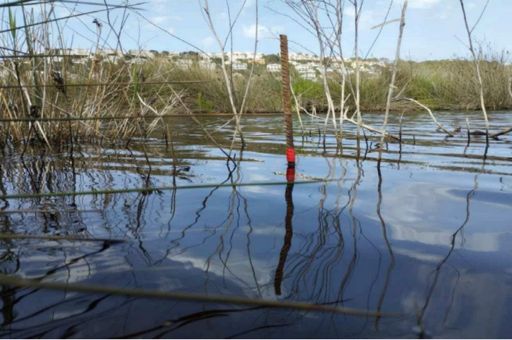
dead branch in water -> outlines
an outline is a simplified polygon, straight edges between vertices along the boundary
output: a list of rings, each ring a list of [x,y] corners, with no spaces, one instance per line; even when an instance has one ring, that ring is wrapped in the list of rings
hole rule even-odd
[[[480,136],[485,136],[489,138],[498,139],[498,137],[505,135],[512,132],[512,128],[507,128],[495,133],[492,133],[480,130],[475,130],[468,132],[471,134],[469,135]]]
[[[429,108],[425,105],[414,99],[406,97],[402,97],[395,100],[404,100],[409,101],[421,107],[427,111],[434,122],[437,126],[437,127],[443,131],[451,137],[455,136],[454,135],[453,132],[451,132],[447,129],[441,124],[438,121],[434,115],[430,108]]]

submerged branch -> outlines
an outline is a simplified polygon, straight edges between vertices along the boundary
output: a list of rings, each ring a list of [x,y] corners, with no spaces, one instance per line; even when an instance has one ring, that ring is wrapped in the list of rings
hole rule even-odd
[[[304,302],[287,301],[264,300],[233,296],[209,295],[180,292],[169,292],[131,288],[111,287],[79,283],[41,282],[41,281],[0,274],[0,284],[18,287],[29,288],[45,289],[61,291],[70,291],[93,294],[102,294],[118,296],[125,296],[139,298],[170,300],[189,301],[194,302],[228,304],[251,306],[258,306],[270,308],[289,309],[317,312],[335,313],[355,316],[396,317],[401,315],[397,313],[390,313],[371,311],[345,307],[335,307],[327,305],[312,304]]]
[[[16,194],[0,196],[1,200],[16,199],[40,198],[47,197],[83,196],[91,195],[106,194],[140,193],[148,194],[156,192],[177,190],[196,189],[200,189],[216,187],[237,187],[260,186],[268,186],[285,185],[289,183],[285,181],[271,181],[267,182],[232,183],[228,184],[197,184],[178,186],[147,187],[141,188],[116,189],[92,190],[77,192],[52,192],[46,193]],[[296,182],[294,183],[298,185],[303,184],[309,184],[325,182],[332,182],[340,179],[317,179],[315,180],[307,180]]]

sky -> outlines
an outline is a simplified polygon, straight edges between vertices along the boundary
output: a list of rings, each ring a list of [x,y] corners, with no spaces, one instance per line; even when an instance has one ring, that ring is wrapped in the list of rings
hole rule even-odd
[[[130,12],[121,37],[124,49],[151,49],[161,51],[178,51],[199,50],[207,52],[219,52],[220,48],[207,23],[201,5],[205,0],[144,0],[138,12]],[[283,0],[209,0],[210,12],[221,40],[225,40],[229,25],[229,14],[233,17],[241,10],[239,19],[233,31],[233,50],[245,52],[253,51],[256,28],[255,13],[258,6],[259,19],[258,28],[259,35],[258,50],[266,54],[277,53],[279,47],[278,34],[288,34],[291,52],[318,52],[317,42],[311,34],[294,21],[298,18]],[[401,57],[412,60],[425,60],[469,57],[466,33],[459,0],[409,0]],[[383,22],[391,0],[365,0],[360,18],[360,56],[394,59],[399,26],[397,22],[385,25],[373,49],[369,49],[380,29],[371,28]],[[490,0],[484,14],[474,32],[474,40],[495,53],[512,50],[512,0]],[[94,45],[96,30],[92,21],[95,17],[103,22],[102,35],[111,46],[115,46],[112,33],[107,37],[107,19],[105,15],[97,14],[66,23],[64,29],[67,45],[89,48]],[[354,13],[350,3],[346,0],[343,47],[346,58],[354,54]],[[464,0],[470,24],[475,22],[485,6],[487,0]],[[60,16],[73,12],[91,10],[86,4],[72,8],[67,4],[61,4],[57,12]],[[387,20],[399,18],[403,0],[394,0]],[[122,10],[111,12],[111,22],[119,27]],[[225,1],[229,2],[230,14]],[[128,0],[133,4],[138,0]],[[123,0],[110,0],[118,3]]]

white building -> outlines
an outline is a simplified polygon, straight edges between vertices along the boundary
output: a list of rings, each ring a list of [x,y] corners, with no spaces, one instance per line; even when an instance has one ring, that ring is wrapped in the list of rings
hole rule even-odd
[[[155,56],[152,52],[144,50],[129,50],[128,53],[128,55],[145,59],[151,59],[155,58]]]
[[[296,70],[303,79],[311,80],[315,80],[316,79],[316,75],[317,65],[313,63],[308,63],[310,64],[296,64],[295,67]]]
[[[273,73],[280,72],[281,70],[281,65],[279,64],[267,64],[267,71]]]
[[[293,53],[293,52],[289,54],[289,60],[292,61],[301,62],[314,61],[318,61],[320,57],[304,53]]]
[[[246,63],[242,63],[236,62],[237,63],[233,63],[232,66],[233,70],[238,71],[244,71],[248,69],[248,65]]]
[[[175,64],[176,66],[181,69],[190,69],[193,65],[193,61],[189,59],[180,59],[175,62]]]
[[[203,69],[205,69],[211,71],[215,70],[217,66],[214,62],[212,62],[209,60],[200,60],[199,63],[199,67]]]
[[[256,55],[252,52],[224,52],[224,59],[226,63],[233,63],[248,62],[253,60],[257,63],[261,63],[264,62],[264,55],[261,53],[256,53]],[[222,58],[223,53],[213,53],[209,54],[209,58]]]

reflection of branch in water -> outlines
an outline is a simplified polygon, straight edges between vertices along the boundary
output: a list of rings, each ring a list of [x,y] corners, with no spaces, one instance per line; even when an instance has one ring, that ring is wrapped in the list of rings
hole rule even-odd
[[[424,318],[428,308],[439,279],[439,277],[443,267],[451,256],[455,249],[456,240],[459,233],[463,233],[465,227],[470,219],[470,208],[471,200],[478,188],[478,173],[474,178],[474,187],[466,194],[466,205],[465,218],[462,224],[455,231],[451,236],[450,249],[443,259],[439,262],[435,269],[435,272],[432,283],[427,290],[425,302],[422,308],[417,315],[417,324],[420,331],[419,336],[424,338],[427,334],[424,323]],[[444,320],[448,318],[448,313],[454,300],[453,297],[455,293],[455,289],[452,292],[452,298],[446,314]],[[485,162],[482,169],[485,165]]]
[[[243,201],[244,208],[244,212],[246,217],[248,229],[246,236],[247,242],[246,241],[247,254],[249,263],[256,288],[260,297],[261,295],[261,291],[260,287],[253,262],[252,258],[251,247],[251,236],[253,231],[252,220],[249,213],[248,201],[245,197],[240,194],[240,197]]]
[[[4,317],[3,322],[4,325],[12,325],[15,323],[20,322],[26,319],[36,318],[43,314],[54,307],[58,307],[65,303],[69,303],[70,299],[67,297],[53,305],[46,305],[42,308],[22,317],[23,318],[17,317],[16,319],[5,317],[13,314],[4,308],[12,305],[12,308],[23,303],[22,300],[31,297],[41,289],[37,288],[34,288],[23,294],[16,296],[20,289],[9,287],[2,285],[1,297],[3,304],[2,312]],[[99,254],[111,247],[109,242],[105,242],[100,250],[94,251],[68,260],[63,264],[46,271],[46,273],[32,280],[37,281],[42,281],[45,279],[61,270],[67,270],[66,283],[70,278],[70,267],[81,260],[87,262],[87,258],[94,255]],[[95,307],[94,300],[87,310],[83,314]],[[18,272],[19,268],[19,264],[18,266],[14,272]],[[5,305],[9,300],[13,303]],[[33,326],[36,328],[42,326],[40,323],[38,326]],[[66,259],[68,255],[64,255]],[[72,318],[73,316],[68,317]]]
[[[345,239],[341,227],[341,215],[348,205],[348,201],[343,207],[340,203],[341,197],[345,195],[341,187],[342,180],[337,180],[338,184],[335,198],[335,207],[331,210],[326,207],[328,199],[328,186],[324,185],[320,187],[321,197],[319,201],[318,208],[317,224],[311,233],[304,235],[301,233],[296,233],[295,238],[300,239],[305,238],[305,242],[299,247],[299,251],[293,254],[288,262],[289,269],[285,276],[292,278],[290,296],[301,294],[299,298],[311,301],[323,302],[332,300],[331,293],[333,290],[330,285],[334,282],[331,278],[333,272],[337,267],[343,257],[345,250]],[[329,177],[333,174],[335,169],[329,164]],[[338,304],[341,300],[336,297],[334,302]],[[344,169],[343,176],[346,174],[346,169]]]
[[[204,286],[205,286],[205,292],[207,292],[209,279],[210,269],[211,263],[215,255],[218,255],[219,259],[223,265],[223,278],[224,280],[225,270],[227,270],[235,276],[235,278],[239,279],[236,275],[232,273],[225,263],[222,258],[222,253],[224,250],[224,237],[227,233],[232,225],[235,215],[235,206],[239,207],[239,203],[235,192],[237,188],[233,188],[234,191],[231,192],[229,198],[227,212],[227,216],[222,225],[214,227],[216,229],[224,225],[224,233],[220,235],[218,244],[214,252],[209,256],[207,258],[205,262],[206,268],[205,267],[206,278]]]
[[[356,177],[353,184],[348,192],[348,214],[350,218],[352,233],[352,256],[350,260],[349,264],[341,280],[340,286],[338,292],[338,300],[343,301],[344,299],[344,292],[349,281],[354,271],[357,260],[358,251],[357,240],[357,229],[360,228],[360,222],[355,216],[353,211],[354,205],[357,199],[358,187],[360,184],[364,175],[364,171],[362,167],[362,164],[359,159],[356,159],[357,173]],[[359,145],[358,147],[358,153],[360,152]],[[359,144],[359,138],[358,141]]]
[[[223,317],[228,317],[232,314],[261,309],[261,307],[250,307],[246,308],[220,309],[205,310],[187,315],[174,319],[166,321],[163,325],[159,325],[145,330],[122,336],[126,338],[142,337],[145,335],[149,335],[149,333],[163,330],[165,330],[159,333],[150,335],[153,338],[169,337],[166,335],[183,327],[198,322],[209,319]]]
[[[302,246],[298,254],[296,254],[295,265],[294,261],[290,261],[290,268],[289,273],[293,280],[291,287],[290,294],[295,295],[299,293],[301,282],[307,283],[307,276],[311,269],[316,270],[311,276],[315,277],[322,266],[312,266],[316,261],[324,257],[321,252],[324,248],[327,240],[327,235],[329,227],[328,220],[328,213],[324,207],[324,203],[327,198],[326,184],[321,187],[322,197],[319,202],[318,223],[318,233],[315,229],[315,232],[308,236],[308,242]],[[313,296],[309,296],[305,298],[313,301],[317,299]],[[313,279],[313,284],[317,285],[317,280]],[[313,288],[312,295],[315,294],[314,289]]]
[[[12,338],[40,338],[55,337],[55,331],[59,331],[63,327],[60,338],[67,338],[72,337],[79,326],[87,329],[86,322],[94,322],[98,320],[103,320],[107,317],[109,317],[119,309],[122,305],[117,305],[111,308],[89,315],[88,313],[92,311],[103,301],[111,296],[107,294],[93,299],[80,315],[72,314],[68,316],[55,319],[50,321],[44,318],[43,321],[35,324],[31,323],[28,327],[25,325],[21,328],[9,327],[8,333],[4,333],[0,330],[0,336]],[[83,296],[79,295],[75,297],[66,297],[65,301],[60,301],[35,312],[28,316],[16,319],[13,325],[20,322],[36,317],[45,312],[50,313],[51,309],[62,307],[67,303],[71,304],[75,303],[79,303],[83,301]]]
[[[395,257],[393,252],[392,247],[387,234],[387,227],[384,219],[381,212],[382,200],[383,200],[382,193],[382,184],[383,180],[381,170],[381,155],[379,151],[378,163],[377,161],[378,185],[378,189],[377,214],[381,224],[383,237],[389,254],[390,261],[387,269],[381,294],[378,301],[377,308],[378,311],[381,311],[387,291],[389,284],[392,272],[395,266]],[[375,326],[378,331],[380,317],[377,316],[375,320]]]
[[[206,195],[201,204],[201,206],[195,213],[195,217],[193,222],[188,225],[184,228],[182,230],[179,237],[171,241],[172,246],[167,250],[164,258],[168,256],[173,249],[180,246],[180,241],[184,239],[187,231],[195,226],[199,221],[204,210],[206,210],[208,201],[219,188],[223,187],[225,183],[226,183],[230,180],[232,176],[232,172],[230,172],[227,178],[218,185],[216,186]]]
[[[229,257],[233,248],[233,238],[235,233],[240,226],[241,222],[240,205],[241,203],[237,191],[236,187],[233,187],[231,194],[230,193],[232,210],[230,213],[231,218],[227,220],[230,222],[225,224],[225,232],[220,235],[219,238],[220,241],[218,249],[218,257],[223,267],[222,271],[223,281],[225,284],[225,275],[226,271],[227,271],[236,277],[236,276],[228,266]],[[224,245],[224,238],[228,233],[231,228],[231,234],[228,241],[229,247],[228,245],[225,257],[223,259]]]
[[[81,260],[85,260],[89,257],[100,254],[111,247],[111,244],[108,242],[104,242],[101,249],[87,253],[71,259],[67,261],[63,264],[48,270],[43,274],[33,279],[35,281],[42,281],[52,275],[58,272],[63,269],[66,270],[72,265],[77,263]],[[16,297],[16,303],[19,303],[23,299],[35,293],[39,289],[36,289],[31,291],[26,294]]]

